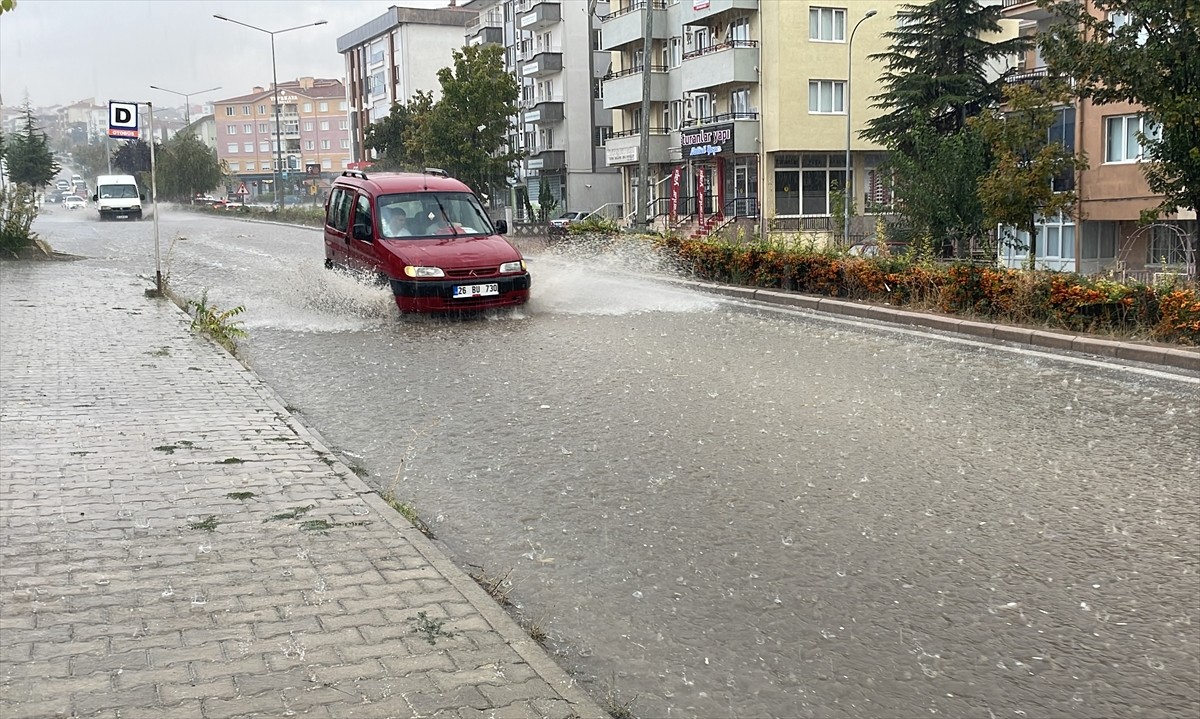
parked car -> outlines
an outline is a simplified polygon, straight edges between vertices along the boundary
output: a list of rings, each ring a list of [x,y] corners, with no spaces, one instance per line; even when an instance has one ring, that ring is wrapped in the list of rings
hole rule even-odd
[[[81,209],[86,207],[86,202],[83,198],[76,195],[68,195],[63,198],[62,203],[64,208],[72,210]]]
[[[585,212],[569,211],[556,218],[549,221],[549,234],[556,235],[566,234],[568,226],[573,223],[581,221],[591,213]]]
[[[528,302],[531,279],[520,251],[503,237],[508,228],[504,220],[493,223],[469,187],[438,169],[419,173],[371,173],[349,169],[335,180],[326,206],[324,234],[327,267],[342,267],[372,275],[389,284],[401,312],[457,312],[516,306]]]

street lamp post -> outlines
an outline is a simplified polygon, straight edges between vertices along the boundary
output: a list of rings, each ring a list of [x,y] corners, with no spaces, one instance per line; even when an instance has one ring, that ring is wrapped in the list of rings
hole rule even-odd
[[[214,18],[243,26],[269,35],[271,39],[271,46],[273,85],[273,93],[275,136],[275,149],[276,159],[273,170],[273,190],[276,207],[282,208],[281,186],[279,180],[279,174],[282,169],[282,137],[276,65],[275,44],[275,35],[314,26],[324,25],[327,21],[323,20],[274,31],[268,30],[219,15],[213,14]]]
[[[219,86],[204,90],[196,91],[189,93],[184,93],[157,86],[149,85],[150,88],[174,94],[179,95],[185,98],[185,125],[190,127],[190,96],[211,92],[222,88]]]
[[[851,215],[851,205],[855,195],[854,189],[851,181],[851,153],[852,131],[851,115],[852,105],[852,52],[854,36],[858,28],[863,22],[877,14],[877,10],[871,9],[855,24],[849,37],[847,53],[846,110],[846,129],[845,178],[843,185],[843,241],[844,245],[849,246],[849,230]]]

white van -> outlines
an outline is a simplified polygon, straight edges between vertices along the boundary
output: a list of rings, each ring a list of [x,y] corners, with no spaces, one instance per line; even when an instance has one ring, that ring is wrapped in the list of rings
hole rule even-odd
[[[131,175],[101,175],[96,178],[96,190],[92,197],[97,206],[101,219],[141,219],[143,195],[139,193],[135,178]]]

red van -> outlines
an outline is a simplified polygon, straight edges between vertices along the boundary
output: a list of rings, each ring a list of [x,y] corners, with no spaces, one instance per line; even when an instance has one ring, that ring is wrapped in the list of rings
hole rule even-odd
[[[508,229],[503,219],[494,225],[469,187],[439,170],[429,169],[422,173],[367,173],[349,169],[334,181],[325,206],[324,238],[327,268],[342,267],[387,279],[401,312],[447,312],[508,307],[524,304],[529,299],[530,277],[521,253],[502,236]]]

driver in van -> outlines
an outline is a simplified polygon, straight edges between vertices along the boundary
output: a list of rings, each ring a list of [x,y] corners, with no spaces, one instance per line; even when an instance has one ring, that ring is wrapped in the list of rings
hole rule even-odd
[[[397,204],[383,206],[381,213],[382,234],[387,237],[391,237],[408,236],[413,234],[407,226],[407,213]]]

